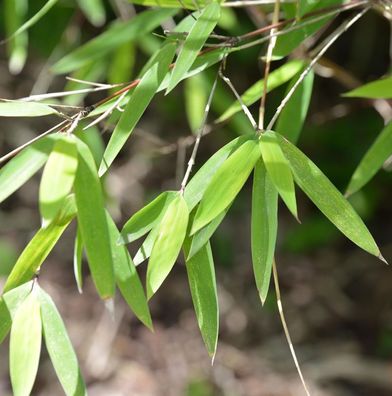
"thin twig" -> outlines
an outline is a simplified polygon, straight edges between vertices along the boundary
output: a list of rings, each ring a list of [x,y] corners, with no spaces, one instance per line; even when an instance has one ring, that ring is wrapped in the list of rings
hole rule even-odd
[[[368,11],[370,7],[367,7],[352,18],[348,20],[336,29],[328,39],[328,41],[315,57],[312,60],[306,69],[302,72],[300,76],[296,82],[284,98],[275,113],[267,127],[267,130],[271,129],[275,123],[281,112],[288,102],[298,87],[312,69],[317,62],[325,53],[334,42]]]
[[[287,324],[283,310],[281,295],[278,276],[276,263],[274,258],[272,267],[273,271],[273,276],[276,294],[277,300],[277,304],[280,317],[281,321],[284,331],[286,339],[289,345],[290,351],[295,365],[301,381],[307,396],[311,396],[307,386],[299,364],[294,347],[292,341],[288,328]]]

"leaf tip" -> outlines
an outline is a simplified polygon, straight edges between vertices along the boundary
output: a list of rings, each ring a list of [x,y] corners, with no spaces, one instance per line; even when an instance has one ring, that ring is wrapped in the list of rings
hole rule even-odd
[[[381,253],[381,251],[378,256],[378,258],[386,264],[389,265],[388,261],[385,259]]]
[[[113,298],[109,298],[104,300],[105,307],[113,321],[114,321],[115,317],[115,311],[114,300]]]

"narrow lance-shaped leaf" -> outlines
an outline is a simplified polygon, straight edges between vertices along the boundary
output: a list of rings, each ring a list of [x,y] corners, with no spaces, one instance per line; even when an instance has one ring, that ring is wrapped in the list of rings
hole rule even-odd
[[[362,220],[350,204],[315,164],[302,152],[283,137],[277,134],[278,140],[282,150],[289,162],[296,182],[300,187],[320,210],[347,238],[366,251],[382,259],[381,253],[372,236]]]
[[[251,228],[251,247],[253,268],[256,284],[262,304],[265,302],[268,292],[270,282],[272,265],[274,256],[277,233],[278,220],[277,216],[278,204],[278,193],[267,172],[265,165],[261,159],[256,164],[254,172],[253,182],[252,203]]]
[[[155,225],[159,223],[167,208],[170,203],[174,198],[176,194],[173,190],[168,192],[163,192],[151,202],[137,212],[127,221],[122,230],[119,242],[126,244],[126,243],[130,243],[140,238],[153,228]]]
[[[179,194],[170,204],[159,226],[158,232],[158,236],[154,244],[150,259],[148,264],[147,275],[147,297],[151,298],[161,285],[173,267],[181,249],[186,233],[189,215],[188,208],[185,201],[182,196]]]
[[[124,299],[140,321],[152,330],[152,320],[143,287],[133,262],[126,247],[117,243],[120,236],[120,234],[116,226],[109,213],[106,213],[109,230],[115,276],[116,282]]]
[[[210,244],[208,241],[194,256],[186,261],[186,266],[192,298],[199,327],[208,352],[212,359],[214,359],[217,347],[219,330],[219,309],[215,273],[213,258]],[[184,244],[185,251],[185,255],[189,255],[189,241]]]
[[[218,2],[213,1],[203,10],[197,20],[192,27],[187,36],[176,61],[166,93],[170,92],[184,77],[187,72],[191,67],[201,49],[218,22],[220,15],[220,6]]]
[[[111,298],[114,293],[114,281],[112,255],[109,240],[109,234],[104,205],[104,201],[102,189],[94,159],[88,147],[81,141],[77,139],[78,153],[78,167],[75,180],[75,195],[78,214],[78,222],[86,252],[90,269],[95,285],[100,296],[104,299]]]
[[[37,373],[41,349],[42,331],[40,311],[40,304],[34,288],[29,295],[20,306],[16,312],[12,324],[10,338],[10,374],[13,391],[14,396],[27,396],[31,393]]]
[[[45,166],[42,177],[40,186],[39,195],[40,210],[44,226],[54,219],[58,212],[63,206],[67,196],[70,192],[73,186],[74,181],[77,168],[77,151],[75,139],[72,135],[67,137],[62,137],[56,142]]]
[[[109,167],[128,139],[137,123],[141,117],[157,91],[166,74],[168,73],[169,66],[174,56],[176,47],[176,43],[169,43],[164,45],[156,59],[156,63],[148,70],[139,83],[132,94],[128,103],[118,123],[115,128],[105,151],[99,171],[100,175],[104,174]]]
[[[38,296],[40,302],[42,323],[43,330],[46,347],[55,371],[64,391],[67,396],[85,396],[87,393],[85,385],[79,369],[78,360],[61,317],[51,297],[43,290],[39,287]]]
[[[79,227],[77,227],[77,230],[75,238],[74,246],[73,267],[74,271],[74,275],[79,293],[81,294],[83,291],[83,281],[82,266],[83,246],[83,242],[81,233]]]
[[[70,195],[65,202],[63,207],[56,218],[45,228],[40,229],[31,240],[21,254],[8,277],[3,291],[8,291],[33,278],[36,273],[59,239],[75,215],[76,211],[74,197]]]
[[[351,91],[344,94],[344,96],[349,97],[357,97],[379,99],[388,99],[392,98],[392,75],[378,80],[377,80],[361,86]]]
[[[133,259],[135,265],[137,266],[149,258],[151,255],[152,250],[156,239],[157,239],[158,236],[160,221],[149,233],[138,250]]]
[[[260,145],[263,161],[270,177],[275,186],[286,205],[293,215],[298,219],[294,184],[293,177],[289,164],[282,151],[278,142],[278,139],[273,131],[267,131],[261,134],[260,139]]]
[[[197,210],[191,231],[191,235],[195,233],[202,228],[222,212],[230,205],[245,183],[249,176],[257,160],[260,158],[261,154],[257,140],[248,140],[239,147],[224,163],[217,171],[212,178],[205,192]]]
[[[47,105],[40,103],[31,102],[15,101],[0,101],[0,117],[38,117],[45,116],[58,113],[55,109]]]
[[[182,0],[180,4],[178,0],[130,0],[131,3],[135,4],[139,4],[145,6],[165,7],[172,8],[184,8],[192,10],[196,9],[196,8],[205,6],[207,2],[206,0],[200,0],[196,3],[192,0]]]
[[[102,0],[78,0],[79,7],[80,7],[88,19],[93,25],[98,26],[102,26],[105,22],[106,17],[105,14],[105,8]]]
[[[0,169],[0,202],[2,202],[17,190],[39,170],[45,163],[49,155],[58,136],[56,135],[51,135],[40,140],[23,150]]]
[[[193,133],[196,133],[201,126],[204,118],[205,109],[207,102],[208,97],[207,96],[208,92],[204,85],[202,75],[197,75],[192,77],[185,80],[185,88],[184,92],[185,96],[185,105],[188,122]]]
[[[381,132],[364,156],[352,176],[346,191],[346,195],[350,195],[361,189],[377,172],[382,166],[385,160],[387,160],[392,153],[392,122],[389,123]]]

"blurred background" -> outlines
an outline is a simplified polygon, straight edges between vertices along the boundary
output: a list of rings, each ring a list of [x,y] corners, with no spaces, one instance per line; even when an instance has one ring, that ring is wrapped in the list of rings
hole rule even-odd
[[[97,296],[87,271],[84,293],[79,295],[73,276],[72,260],[75,226],[68,229],[41,269],[40,283],[55,300],[75,347],[91,396],[283,396],[304,394],[283,332],[276,305],[276,294],[272,286],[265,307],[261,307],[254,282],[250,253],[250,184],[246,184],[212,241],[217,276],[221,323],[218,350],[213,366],[204,347],[193,310],[185,268],[181,259],[150,304],[156,332],[152,333],[139,323],[118,295],[114,321]],[[322,396],[392,396],[392,271],[381,262],[357,248],[337,231],[298,189],[299,212],[302,224],[296,222],[282,204],[280,208],[277,261],[286,318],[303,372],[312,394]],[[313,93],[307,120],[298,145],[325,173],[342,192],[345,188],[356,166],[385,123],[392,118],[392,103],[341,97],[342,93],[391,72],[391,22],[372,9],[338,41],[317,66]],[[186,112],[187,94],[182,84],[169,96],[157,95],[105,180],[109,208],[120,227],[137,210],[163,190],[177,189],[194,139]],[[101,10],[93,16],[70,0],[58,2],[43,19],[29,30],[27,61],[23,51],[10,62],[6,46],[0,46],[0,97],[10,99],[83,86],[51,73],[50,66],[73,48],[98,34],[114,19],[128,19],[144,8],[121,0],[105,1]],[[0,206],[0,284],[4,281],[20,253],[40,226],[38,199],[39,173]],[[392,261],[392,174],[382,170],[363,190],[349,199],[369,227],[387,260]],[[159,43],[159,37],[149,35],[135,42],[126,43],[121,49],[84,67],[74,77],[110,83],[132,80]],[[256,47],[229,56],[226,73],[240,93],[261,77],[264,65],[259,59],[266,47]],[[2,155],[52,126],[55,120],[48,117],[37,119],[0,119],[0,148]],[[224,13],[224,31],[237,35],[269,23],[271,7],[252,7],[234,12],[228,9]],[[211,133],[203,137],[196,163],[196,169],[218,149],[241,132],[230,123],[217,127],[212,124]],[[33,395],[47,396],[63,394],[48,357],[44,350]],[[0,395],[11,395],[8,374],[8,340],[1,345],[0,374]],[[110,134],[110,124],[91,132],[91,140],[99,153]],[[285,84],[267,96],[267,119],[271,116],[287,89]],[[218,117],[219,104],[233,98],[223,83],[219,84],[210,122]],[[92,104],[108,92],[67,98],[67,104]],[[340,15],[315,38],[324,37],[345,18]],[[200,80],[208,90],[215,71],[206,71]],[[0,8],[1,38],[6,35],[5,7]],[[46,2],[40,1],[29,2],[28,15],[32,15]],[[308,42],[293,55],[300,58],[307,50]],[[143,263],[139,268],[143,278],[146,269]],[[258,104],[250,109],[257,113]]]

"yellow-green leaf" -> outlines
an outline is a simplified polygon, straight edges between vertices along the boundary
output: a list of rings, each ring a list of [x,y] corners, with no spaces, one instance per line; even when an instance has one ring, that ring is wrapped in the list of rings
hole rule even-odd
[[[74,275],[79,293],[81,294],[83,290],[83,281],[82,266],[83,246],[83,242],[81,234],[80,229],[78,226],[75,238],[74,246],[73,267],[74,271]]]
[[[377,99],[388,99],[392,98],[392,75],[389,76],[369,83],[368,83],[357,88],[351,91],[344,94],[343,96],[350,97],[357,97]]]
[[[40,103],[31,102],[15,101],[0,101],[0,117],[39,117],[58,113],[55,109],[47,105]]]

